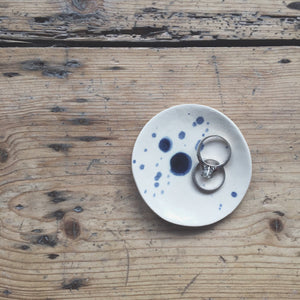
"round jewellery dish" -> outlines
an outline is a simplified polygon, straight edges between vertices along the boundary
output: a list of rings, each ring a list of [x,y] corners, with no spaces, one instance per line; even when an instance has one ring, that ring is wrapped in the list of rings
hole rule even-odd
[[[159,113],[150,120],[141,131],[135,143],[132,155],[132,170],[134,179],[140,194],[149,207],[162,218],[172,223],[185,226],[204,226],[217,222],[233,212],[242,200],[246,193],[250,183],[252,171],[251,155],[247,144],[238,127],[224,114],[208,106],[192,104],[185,104],[169,108]]]

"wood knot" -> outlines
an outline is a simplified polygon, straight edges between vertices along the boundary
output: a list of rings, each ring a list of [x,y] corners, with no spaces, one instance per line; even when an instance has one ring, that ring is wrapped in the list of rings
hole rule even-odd
[[[275,232],[276,233],[278,233],[282,231],[284,227],[282,221],[279,219],[271,219],[269,223],[271,230]]]
[[[67,237],[72,239],[74,240],[80,236],[81,230],[80,225],[78,221],[74,219],[69,219],[64,222],[64,231]]]

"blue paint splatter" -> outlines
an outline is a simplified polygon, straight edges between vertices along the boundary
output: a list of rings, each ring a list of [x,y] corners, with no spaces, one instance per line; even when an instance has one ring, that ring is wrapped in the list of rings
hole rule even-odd
[[[147,192],[147,190],[144,190],[145,195]]]
[[[156,189],[158,186],[159,188],[159,183],[157,182],[156,181],[154,185]]]
[[[205,123],[208,125],[211,123],[209,122]]]
[[[144,150],[144,152],[147,152],[148,151],[146,147]]]
[[[167,178],[170,178],[170,174],[169,175],[168,173]]]
[[[161,194],[164,194],[164,190],[161,190]]]
[[[157,172],[156,176],[154,178],[155,181],[157,181],[161,178],[162,174],[161,172]]]
[[[187,114],[190,115],[190,113]]]
[[[178,176],[182,176],[187,174],[190,170],[192,165],[192,162],[190,157],[188,154],[181,152],[179,152],[172,156],[172,157],[170,161],[171,171],[174,175]]]
[[[205,137],[205,134],[203,132],[202,137]]]
[[[237,198],[237,194],[234,190],[231,194],[231,196],[235,198],[236,196]]]
[[[156,133],[152,133],[152,137],[155,138],[157,136]]]
[[[155,166],[158,167],[159,166],[159,162],[158,164],[157,162]]]
[[[206,128],[205,132],[208,132],[209,130],[210,129]]]
[[[168,185],[170,185],[170,182],[167,182]]]
[[[160,161],[161,160],[164,158],[160,157]]]
[[[136,160],[133,160],[133,164],[137,163],[136,162]]]
[[[222,208],[222,204],[219,205],[219,210],[223,209]]]
[[[195,146],[195,150],[197,150],[199,145],[201,141],[202,140],[198,140]]]
[[[172,143],[170,139],[168,138],[164,138],[160,140],[159,145],[160,150],[164,152],[168,152],[171,148],[172,147]]]
[[[184,131],[181,131],[178,136],[180,140],[181,139],[184,139],[186,134],[185,133]]]
[[[204,118],[201,116],[196,119],[197,124],[201,125],[204,121]]]
[[[193,122],[192,125],[194,127],[196,127],[197,123],[195,122]]]
[[[141,164],[140,167],[141,171],[142,170],[145,168],[144,164]]]
[[[153,197],[156,197],[156,194],[154,192]]]

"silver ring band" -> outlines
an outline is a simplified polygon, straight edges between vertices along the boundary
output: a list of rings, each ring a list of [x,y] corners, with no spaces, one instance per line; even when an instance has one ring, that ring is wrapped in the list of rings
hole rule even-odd
[[[204,168],[206,168],[207,170],[206,174],[204,171],[203,176],[207,178],[211,178],[216,170],[226,165],[230,159],[231,157],[231,147],[228,141],[224,138],[218,135],[210,135],[212,136],[208,136],[201,141],[198,147],[197,152],[197,156],[200,163],[200,164],[204,164]],[[204,146],[205,141],[209,140],[207,139],[216,139],[220,140],[225,144],[228,149],[229,153],[226,159],[222,162],[221,163],[213,159],[205,159],[201,156],[201,152]]]
[[[205,163],[199,162],[193,170],[192,175],[193,181],[194,183],[201,192],[207,193],[211,193],[216,191],[224,184],[225,178],[225,171],[223,167],[222,166],[215,169],[213,177],[207,177],[202,175],[207,171],[205,168]],[[217,161],[214,162],[218,163]]]

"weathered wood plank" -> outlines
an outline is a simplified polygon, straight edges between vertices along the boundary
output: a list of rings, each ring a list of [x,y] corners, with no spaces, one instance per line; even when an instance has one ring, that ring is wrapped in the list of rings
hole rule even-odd
[[[178,1],[162,0],[155,3],[151,0],[135,1],[109,0],[58,0],[54,1],[42,0],[37,2],[32,0],[23,1],[11,0],[0,3],[0,39],[5,40],[24,41],[37,40],[110,41],[189,41],[228,39],[234,40],[245,39],[299,39],[299,23],[300,19],[299,2],[276,0],[235,1],[231,0],[214,0],[200,1],[196,0]]]
[[[0,297],[14,299],[103,299],[127,297],[131,299],[244,299],[299,299],[300,288],[299,273],[300,262],[299,179],[300,87],[299,83],[300,53],[297,47],[276,48],[134,49],[46,49],[28,48],[0,49],[0,129]],[[234,213],[226,219],[212,226],[192,230],[170,225],[156,217],[143,202],[135,187],[130,170],[132,146],[141,128],[152,116],[167,107],[183,103],[199,103],[211,106],[224,112],[235,121],[245,135],[251,149],[253,161],[253,180],[245,199]]]

